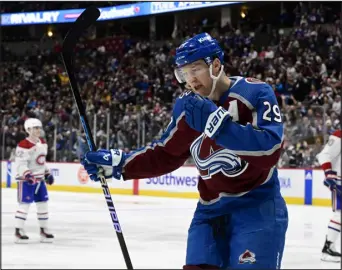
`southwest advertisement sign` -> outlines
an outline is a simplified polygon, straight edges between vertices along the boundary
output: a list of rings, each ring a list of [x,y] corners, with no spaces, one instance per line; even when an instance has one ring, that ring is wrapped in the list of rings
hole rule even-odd
[[[220,6],[234,4],[240,2],[142,2],[144,3],[128,4],[110,7],[100,8],[101,14],[98,20],[101,21],[135,17],[166,13],[169,12],[173,12],[210,7]],[[62,10],[21,13],[5,13],[1,15],[0,25],[5,26],[21,25],[42,24],[69,23],[74,22],[77,18],[85,9],[70,9],[68,10]]]
[[[183,166],[176,170],[165,175],[143,179],[130,180],[126,181],[109,180],[108,183],[111,193],[115,194],[136,195],[185,198],[198,198],[198,192],[197,188],[198,178],[198,173],[196,168],[192,166]],[[288,204],[331,206],[331,194],[328,188],[323,185],[324,177],[324,172],[321,170],[307,169],[279,169],[278,174],[279,182],[282,194]],[[87,173],[81,165],[77,163],[48,163],[51,173],[55,178],[55,184],[48,187],[50,190],[76,192],[97,193],[102,193],[102,189],[100,183],[91,181]],[[15,175],[16,173],[16,164],[8,161],[2,161],[1,180],[3,188],[8,187],[16,187]]]

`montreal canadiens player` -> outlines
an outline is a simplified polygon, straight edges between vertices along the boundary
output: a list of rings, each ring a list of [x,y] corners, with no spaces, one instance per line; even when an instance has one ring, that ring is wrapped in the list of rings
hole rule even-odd
[[[188,232],[186,259],[183,269],[225,269],[229,268],[272,269],[280,268],[288,223],[287,208],[281,195],[276,165],[279,158],[283,140],[283,128],[281,116],[276,98],[271,87],[265,83],[251,78],[235,77],[227,77],[223,71],[223,52],[216,40],[206,33],[201,33],[187,40],[177,49],[175,58],[176,66],[175,74],[180,83],[186,83],[191,90],[183,93],[175,102],[171,121],[161,138],[150,145],[127,154],[117,149],[103,150],[87,152],[82,162],[92,180],[98,180],[100,174],[118,179],[122,176],[124,180],[156,177],[174,171],[182,165],[192,155],[199,173],[198,187],[200,198]]]
[[[42,124],[40,120],[34,118],[30,118],[25,121],[24,126],[25,130],[29,135],[27,138],[19,142],[16,149],[15,162],[17,170],[16,178],[18,185],[18,200],[19,206],[15,215],[15,243],[27,243],[29,238],[24,231],[24,224],[28,214],[30,206],[34,201],[36,203],[37,211],[37,216],[40,228],[40,238],[41,242],[53,242],[54,236],[49,232],[48,225],[48,193],[46,183],[50,185],[54,184],[54,177],[50,173],[45,161],[48,148],[46,142],[40,138],[41,134]]]
[[[331,136],[330,134],[329,140],[321,152],[316,156],[321,166],[324,171],[325,175],[324,185],[330,189],[332,193],[332,204],[333,214],[328,225],[328,230],[326,236],[326,240],[324,246],[322,250],[322,260],[324,261],[341,262],[341,254],[335,250],[335,244],[338,237],[341,231],[341,130],[337,130]]]

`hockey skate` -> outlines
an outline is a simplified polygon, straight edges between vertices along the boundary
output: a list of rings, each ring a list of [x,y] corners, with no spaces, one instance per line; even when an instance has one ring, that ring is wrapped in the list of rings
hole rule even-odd
[[[29,237],[28,237],[23,229],[15,228],[15,243],[21,244],[25,243],[24,244],[28,243]]]
[[[50,234],[46,228],[40,228],[40,242],[45,243],[52,243],[54,239],[54,237],[51,233]]]
[[[322,250],[322,255],[321,260],[327,262],[340,262],[341,260],[341,253],[338,252],[334,249],[333,244],[332,242],[326,240],[325,244]]]

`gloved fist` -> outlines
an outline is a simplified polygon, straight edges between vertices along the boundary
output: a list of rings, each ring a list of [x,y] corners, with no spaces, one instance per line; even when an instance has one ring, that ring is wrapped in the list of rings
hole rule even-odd
[[[48,185],[52,185],[54,183],[54,179],[53,175],[49,174],[51,173],[46,173],[45,176],[45,181]]]
[[[88,174],[91,180],[96,182],[99,181],[101,176],[105,177],[105,179],[111,179],[113,175],[113,167],[103,166],[98,165],[89,163],[88,162],[85,158],[81,160],[81,163],[84,167]]]
[[[31,185],[33,185],[37,183],[38,181],[31,173],[30,171],[29,173],[28,173],[24,175],[25,181],[26,181]]]
[[[102,149],[97,151],[91,151],[87,152],[81,162],[90,177],[92,181],[100,181],[100,176],[104,176],[106,179],[113,178],[120,179],[121,175],[122,167],[125,157],[122,150],[115,149],[105,150]]]
[[[324,185],[328,187],[331,191],[336,190],[340,195],[341,193],[341,178],[337,176],[337,174],[336,172],[331,170],[332,171],[327,171],[325,172],[326,178],[324,181]]]
[[[188,98],[185,103],[185,119],[188,125],[199,132],[204,133],[211,138],[215,137],[220,129],[221,125],[227,117],[230,117],[230,113],[221,107],[217,107],[215,103],[210,100],[206,98],[203,98],[197,95],[197,96]]]

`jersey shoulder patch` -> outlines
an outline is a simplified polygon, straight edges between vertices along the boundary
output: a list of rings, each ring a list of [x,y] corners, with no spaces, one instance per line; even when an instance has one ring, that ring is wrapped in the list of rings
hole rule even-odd
[[[264,84],[266,83],[258,79],[250,77],[246,77],[248,78],[245,78],[245,80],[247,83],[254,84]]]
[[[191,96],[195,94],[190,90],[184,90],[178,97],[177,99],[182,99],[188,96]]]
[[[235,98],[239,100],[246,105],[249,109],[253,110],[257,105],[260,96],[270,96],[273,91],[269,91],[270,86],[267,84],[263,82],[256,79],[250,78],[238,77],[234,77],[237,78],[233,85],[231,86],[229,96],[233,98]],[[255,81],[256,83],[252,83],[252,81]]]
[[[20,147],[26,149],[30,149],[36,145],[34,144],[33,143],[26,139],[25,139],[21,141],[20,141],[18,145],[18,147]]]
[[[40,142],[43,144],[46,144],[46,141],[42,138],[40,138]]]
[[[340,138],[341,138],[341,130],[337,130],[333,132],[332,135],[337,137]]]

